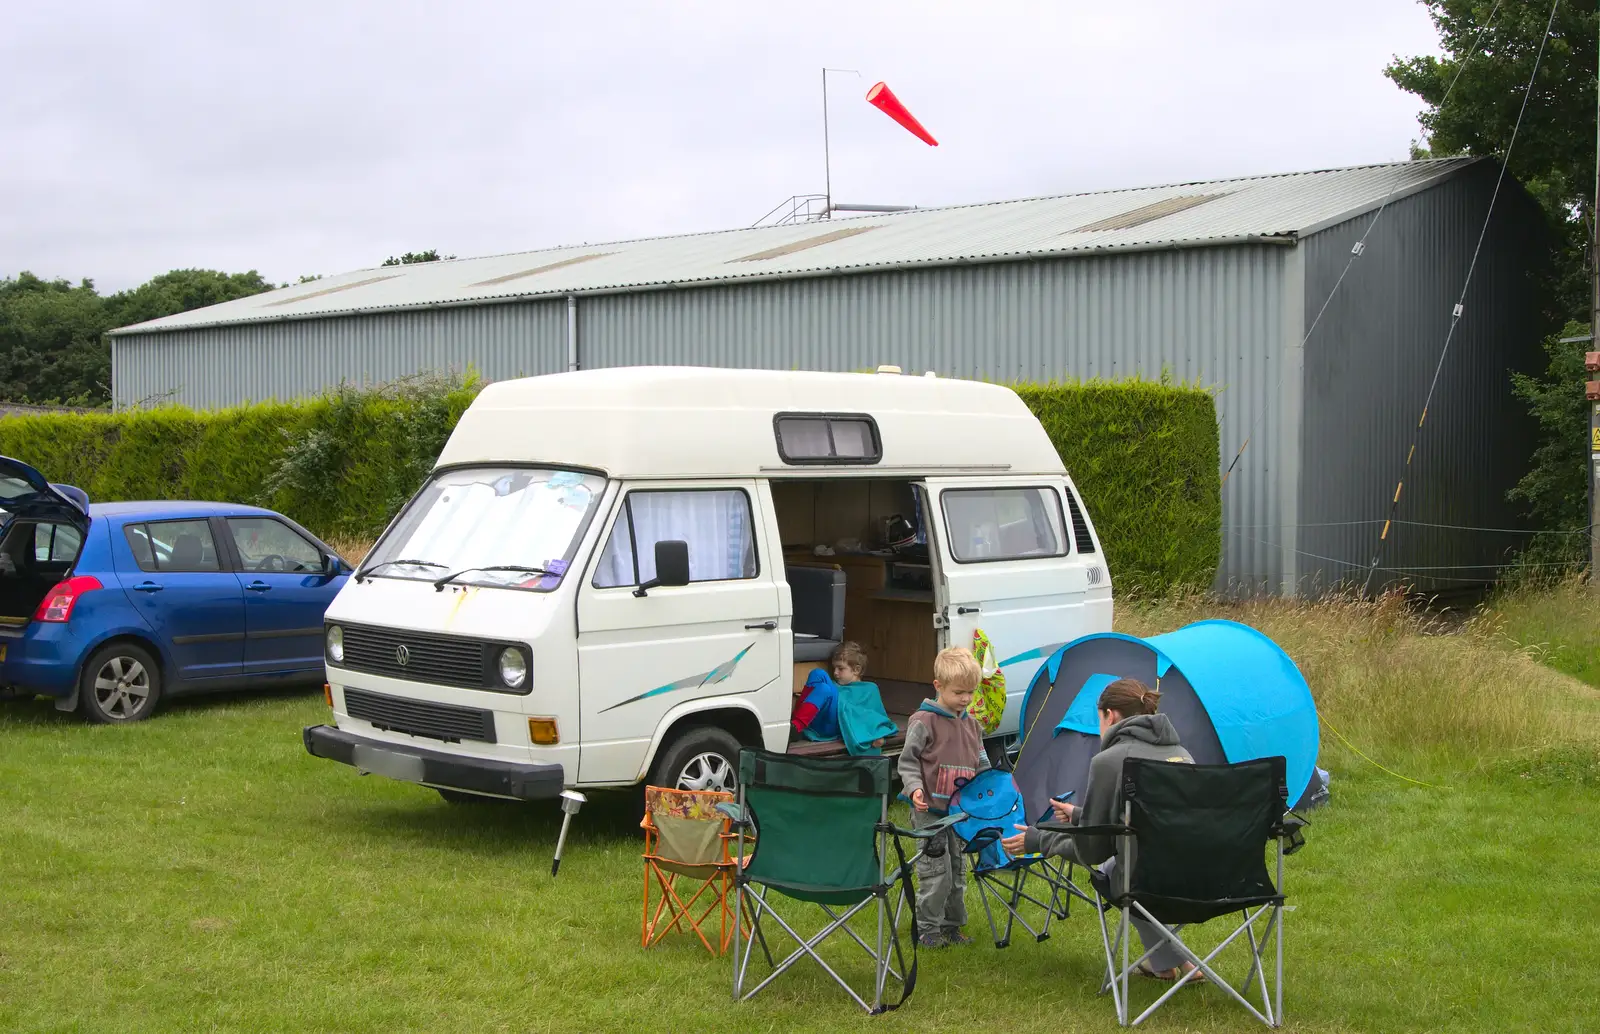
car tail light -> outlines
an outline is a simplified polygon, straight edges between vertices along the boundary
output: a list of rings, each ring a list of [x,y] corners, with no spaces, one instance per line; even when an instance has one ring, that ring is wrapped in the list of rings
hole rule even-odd
[[[102,584],[98,579],[91,576],[76,576],[61,582],[52,588],[46,595],[34,615],[35,621],[63,623],[69,621],[74,607],[83,594],[92,591],[102,589]]]

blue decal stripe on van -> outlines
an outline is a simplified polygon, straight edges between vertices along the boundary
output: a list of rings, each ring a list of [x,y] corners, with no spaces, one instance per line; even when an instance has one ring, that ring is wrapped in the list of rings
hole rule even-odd
[[[1045,659],[1062,647],[1066,643],[1056,643],[1026,651],[1000,662],[1001,668],[1028,661]]]
[[[707,672],[685,678],[651,690],[602,709],[597,713],[602,713],[651,697],[679,690],[700,688],[704,686],[717,684],[731,677],[738,664],[754,646],[753,642],[734,657]]]

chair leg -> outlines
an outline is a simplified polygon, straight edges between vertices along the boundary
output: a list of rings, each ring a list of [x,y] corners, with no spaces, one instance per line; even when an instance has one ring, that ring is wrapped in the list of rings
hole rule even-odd
[[[975,876],[979,892],[993,940],[997,949],[1003,949],[1009,945],[1009,928],[1003,937],[998,929],[989,900],[988,878],[984,873],[978,872]]]
[[[1269,1027],[1278,1026],[1269,1010],[1266,1014],[1257,1009],[1212,967],[1211,962],[1231,944],[1252,929],[1253,925],[1272,906],[1262,906],[1218,945],[1202,958],[1178,937],[1176,931],[1163,927],[1167,932],[1163,940],[1177,950],[1195,969],[1181,976],[1169,989],[1132,1021],[1131,1025],[1136,1026],[1149,1016],[1190,981],[1194,973],[1198,972]],[[1138,902],[1130,902],[1130,907],[1139,911],[1144,919],[1158,926],[1162,925]],[[1123,975],[1126,982],[1126,970]]]
[[[1113,998],[1114,1008],[1118,1017],[1119,1025],[1123,1022],[1124,1010],[1115,963],[1116,951],[1113,947],[1107,922],[1107,910],[1096,889],[1095,898],[1105,960],[1105,979],[1100,993],[1110,992]]]

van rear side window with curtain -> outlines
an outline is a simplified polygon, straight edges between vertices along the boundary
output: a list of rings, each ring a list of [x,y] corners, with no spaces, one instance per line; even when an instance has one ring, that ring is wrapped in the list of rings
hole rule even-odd
[[[1067,556],[1060,497],[1052,488],[1015,488],[950,489],[940,493],[950,550],[956,562],[968,563]]]
[[[875,464],[881,460],[882,448],[876,425],[870,416],[859,414],[813,414],[791,413],[778,415],[774,421],[779,455],[785,463],[798,465],[809,464]]]

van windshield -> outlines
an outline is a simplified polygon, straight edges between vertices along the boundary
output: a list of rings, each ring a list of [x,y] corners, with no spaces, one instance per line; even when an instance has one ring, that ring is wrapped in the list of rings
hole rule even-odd
[[[422,490],[361,566],[361,576],[434,581],[453,575],[452,583],[550,592],[560,584],[605,485],[601,477],[573,471],[503,467],[455,469],[438,474]]]

